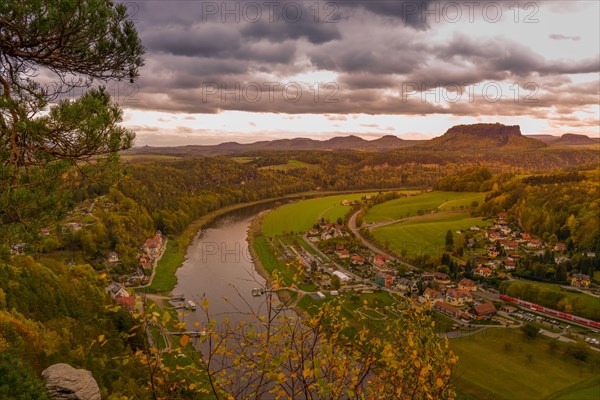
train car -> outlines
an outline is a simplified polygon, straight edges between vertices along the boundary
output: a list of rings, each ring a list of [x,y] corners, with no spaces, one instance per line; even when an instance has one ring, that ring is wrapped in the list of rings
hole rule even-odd
[[[592,327],[596,329],[600,329],[600,322],[591,320],[585,318],[579,317],[552,309],[541,306],[537,304],[528,302],[520,299],[511,297],[504,295],[499,295],[499,298],[503,300],[515,303],[521,306],[529,308],[534,311],[543,313],[576,323],[582,325],[589,327]]]

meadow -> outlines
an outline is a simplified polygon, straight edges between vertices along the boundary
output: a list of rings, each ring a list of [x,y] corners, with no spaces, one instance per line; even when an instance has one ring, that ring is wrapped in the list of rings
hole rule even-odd
[[[338,218],[343,218],[351,208],[350,206],[342,206],[341,203],[344,199],[350,201],[359,200],[368,193],[355,193],[353,194],[345,194],[305,200],[282,206],[268,213],[264,218],[262,230],[263,235],[271,237],[292,232],[296,233],[307,232],[321,217],[334,224]],[[372,196],[376,193],[370,193]]]
[[[459,356],[459,364],[454,373],[457,378],[456,386],[460,391],[479,399],[489,398],[510,400],[515,399],[577,399],[581,400],[596,399],[600,389],[597,367],[600,355],[591,353],[586,362],[579,361],[570,356],[564,354],[565,344],[557,344],[554,349],[549,345],[552,339],[545,337],[539,337],[527,342],[517,328],[513,330],[496,328],[492,328],[470,336],[450,340],[451,349]],[[595,394],[592,398],[585,396]]]
[[[293,169],[310,168],[316,168],[317,166],[313,164],[306,163],[298,160],[290,159],[286,164],[282,164],[260,167],[259,170],[268,170],[285,171]]]
[[[470,208],[472,201],[482,202],[485,197],[486,193],[460,192],[440,192],[427,193],[415,196],[397,199],[382,203],[370,208],[364,218],[364,223],[375,223],[396,220],[413,216],[418,215],[419,211],[426,212],[432,210],[452,210],[452,206],[456,209],[461,207]]]
[[[430,214],[414,217],[402,222],[375,228],[371,232],[376,241],[386,246],[391,250],[399,254],[405,249],[408,257],[423,253],[438,256],[443,252],[445,245],[445,237],[448,230],[454,232],[458,230],[465,230],[475,225],[481,227],[490,226],[489,222],[477,217],[471,217],[467,212],[446,212]]]

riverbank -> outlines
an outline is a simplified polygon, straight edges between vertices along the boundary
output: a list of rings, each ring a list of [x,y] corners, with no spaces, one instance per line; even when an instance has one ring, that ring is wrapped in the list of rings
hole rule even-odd
[[[267,211],[261,213],[253,220],[249,226],[247,233],[247,240],[249,252],[255,267],[256,272],[267,281],[270,279],[270,274],[267,270],[263,264],[261,259],[254,245],[255,239],[262,235],[262,223],[263,219],[266,214]]]
[[[182,233],[174,237],[170,238],[165,251],[161,259],[158,263],[152,285],[142,290],[148,293],[169,293],[174,289],[177,284],[177,280],[176,273],[179,267],[183,264],[187,250],[200,229],[217,218],[222,216],[230,212],[257,205],[273,202],[308,198],[347,193],[372,192],[373,188],[364,190],[340,191],[332,191],[324,192],[314,191],[291,194],[281,197],[258,200],[253,202],[241,203],[221,208],[205,215],[191,223]],[[266,279],[270,276],[264,266],[257,264],[257,272]],[[250,245],[250,251],[255,251],[252,245]],[[383,189],[383,191],[394,190],[398,189]],[[255,260],[260,258],[253,255]]]

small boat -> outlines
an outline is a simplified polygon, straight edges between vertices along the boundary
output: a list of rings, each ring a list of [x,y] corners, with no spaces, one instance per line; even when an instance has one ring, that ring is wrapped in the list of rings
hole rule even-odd
[[[255,288],[253,289],[252,290],[252,295],[255,297],[257,297],[261,296],[265,294],[265,290],[262,288]]]
[[[195,311],[196,309],[196,305],[193,301],[189,300],[188,299],[186,308],[191,309],[189,310]]]

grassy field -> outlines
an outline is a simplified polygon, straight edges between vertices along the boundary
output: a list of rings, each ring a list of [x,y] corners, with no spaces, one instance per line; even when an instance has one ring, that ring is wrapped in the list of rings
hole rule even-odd
[[[557,393],[550,398],[552,400],[595,400],[600,399],[600,376],[596,376],[590,379],[580,382]]]
[[[267,238],[262,236],[254,238],[252,243],[255,253],[258,257],[263,268],[267,271],[269,275],[272,275],[273,271],[277,270],[281,279],[282,279],[284,283],[288,285],[292,283],[297,272],[290,269],[286,263],[279,259],[278,255],[269,242]]]
[[[290,232],[298,233],[307,231],[322,217],[331,222],[335,222],[339,217],[343,217],[350,210],[350,206],[342,206],[340,203],[344,200],[359,200],[368,193],[356,193],[354,194],[345,194],[305,200],[280,207],[266,215],[263,224],[263,234],[266,236],[275,236]]]
[[[478,399],[503,399],[508,400],[519,399],[567,399],[590,400],[599,398],[585,396],[599,392],[600,388],[598,380],[588,381],[598,376],[596,365],[600,356],[594,353],[587,362],[578,361],[571,357],[564,355],[561,347],[551,352],[548,344],[551,338],[541,337],[530,342],[524,341],[518,330],[496,329],[492,328],[474,335],[450,340],[451,347],[459,357],[459,363],[455,373],[458,378],[456,384],[459,390]],[[557,393],[561,393],[559,397],[555,397]]]
[[[284,171],[292,169],[309,168],[315,168],[318,166],[297,160],[290,159],[286,164],[273,165],[261,167],[258,169],[263,170],[273,170]]]
[[[490,223],[479,218],[470,217],[466,212],[444,212],[414,217],[409,220],[373,229],[372,234],[375,239],[383,245],[388,245],[390,249],[398,254],[402,253],[402,249],[406,249],[409,257],[422,253],[433,255],[437,255],[444,250],[445,237],[448,230],[454,231],[467,229],[474,225],[483,226],[488,226]]]
[[[379,204],[371,208],[364,217],[364,222],[371,223],[390,221],[417,215],[419,210],[423,212],[436,209],[449,210],[453,207],[468,206],[474,201],[481,203],[486,193],[458,192],[429,192],[421,195],[393,200]]]

